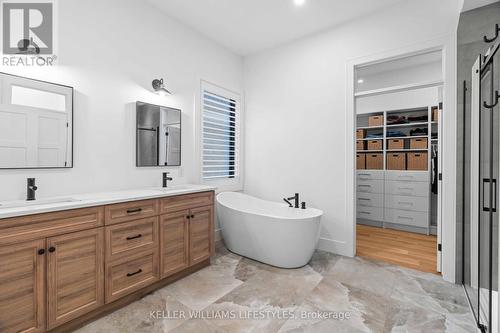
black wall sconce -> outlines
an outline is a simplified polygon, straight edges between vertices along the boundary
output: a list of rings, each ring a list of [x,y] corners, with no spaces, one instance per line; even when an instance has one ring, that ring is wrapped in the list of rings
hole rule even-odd
[[[165,87],[164,80],[162,79],[154,79],[152,82],[152,86],[155,92],[161,95],[171,95],[172,93]]]

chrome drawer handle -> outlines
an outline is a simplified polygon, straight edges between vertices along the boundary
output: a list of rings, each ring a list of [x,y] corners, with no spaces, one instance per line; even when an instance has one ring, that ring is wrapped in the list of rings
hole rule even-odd
[[[142,234],[137,234],[139,235],[128,237],[127,236],[126,240],[131,240],[139,238],[143,237],[142,236]]]
[[[413,187],[398,187],[399,190],[413,190]]]
[[[358,185],[358,187],[370,187],[373,185]]]
[[[402,216],[398,216],[398,219],[400,219],[413,220],[413,218],[409,217]]]
[[[142,273],[142,269],[140,269],[137,271],[132,273],[128,273],[127,276],[128,277],[130,277],[136,275],[140,273]]]
[[[369,212],[361,212],[359,213],[364,214],[371,215],[371,213]]]
[[[398,202],[398,204],[405,205],[409,205],[413,206],[413,203],[411,202]]]
[[[358,200],[363,201],[371,201],[371,199],[365,198],[358,198]]]

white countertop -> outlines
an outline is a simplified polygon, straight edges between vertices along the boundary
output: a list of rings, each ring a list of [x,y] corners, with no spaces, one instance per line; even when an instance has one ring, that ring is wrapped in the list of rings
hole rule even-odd
[[[68,210],[89,207],[112,204],[131,201],[151,199],[193,193],[215,190],[215,187],[202,185],[179,185],[169,187],[165,189],[161,188],[148,188],[110,192],[68,195],[61,197],[57,197],[45,198],[33,201],[12,201],[0,202],[0,219],[42,213]]]

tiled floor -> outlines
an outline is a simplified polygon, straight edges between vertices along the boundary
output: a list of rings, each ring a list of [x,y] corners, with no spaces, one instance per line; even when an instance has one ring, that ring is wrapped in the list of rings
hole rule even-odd
[[[211,266],[191,275],[80,329],[77,333],[197,332],[253,332],[257,333],[272,332],[439,332],[476,332],[462,287],[444,282],[439,276],[359,258],[348,258],[321,252],[316,253],[309,265],[299,269],[287,270],[272,267],[229,253],[220,243]]]

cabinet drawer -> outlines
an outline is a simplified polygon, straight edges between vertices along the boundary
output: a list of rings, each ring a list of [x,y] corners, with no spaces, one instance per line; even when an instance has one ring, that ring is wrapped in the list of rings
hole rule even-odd
[[[357,188],[357,192],[372,193],[384,193],[384,181],[382,180],[358,180],[356,186]]]
[[[383,194],[379,194],[367,193],[358,192],[357,195],[357,206],[360,207],[384,207],[384,196]]]
[[[137,201],[111,205],[105,207],[105,220],[106,225],[114,224],[144,218],[150,217],[158,215],[158,200],[144,200],[142,201]]]
[[[158,256],[158,250],[143,252],[122,260],[116,260],[109,263],[106,267],[106,303],[112,302],[119,298],[145,287],[153,283],[158,280],[159,273]]]
[[[115,259],[120,256],[132,254],[141,251],[152,249],[158,245],[158,217],[153,217],[119,224],[106,227],[106,256],[107,260]]]
[[[424,228],[428,228],[429,224],[429,212],[418,212],[401,210],[385,208],[385,221],[389,223],[399,224],[411,226]]]
[[[428,197],[430,192],[430,187],[429,182],[410,182],[390,181],[386,181],[385,186],[386,194],[396,195],[413,196]]]
[[[0,245],[16,243],[24,241],[45,238],[54,236],[83,230],[96,228],[104,225],[104,207],[92,207],[88,208],[32,215],[3,219],[0,224]]]
[[[378,207],[359,207],[358,205],[357,210],[357,218],[370,219],[368,220],[383,221],[384,219],[384,208]]]
[[[361,180],[384,180],[384,171],[373,171],[367,170],[365,171],[358,171],[357,173],[357,177],[358,181]]]
[[[213,204],[213,200],[214,196],[212,191],[206,192],[191,194],[168,197],[160,199],[160,210],[161,214],[169,213],[193,208],[198,207],[208,206]]]
[[[429,212],[429,197],[399,196],[387,195],[385,197],[385,207],[387,208],[412,211]]]
[[[403,181],[410,181],[427,182],[431,179],[430,178],[429,172],[423,172],[401,171],[387,171],[386,174],[386,180]]]

